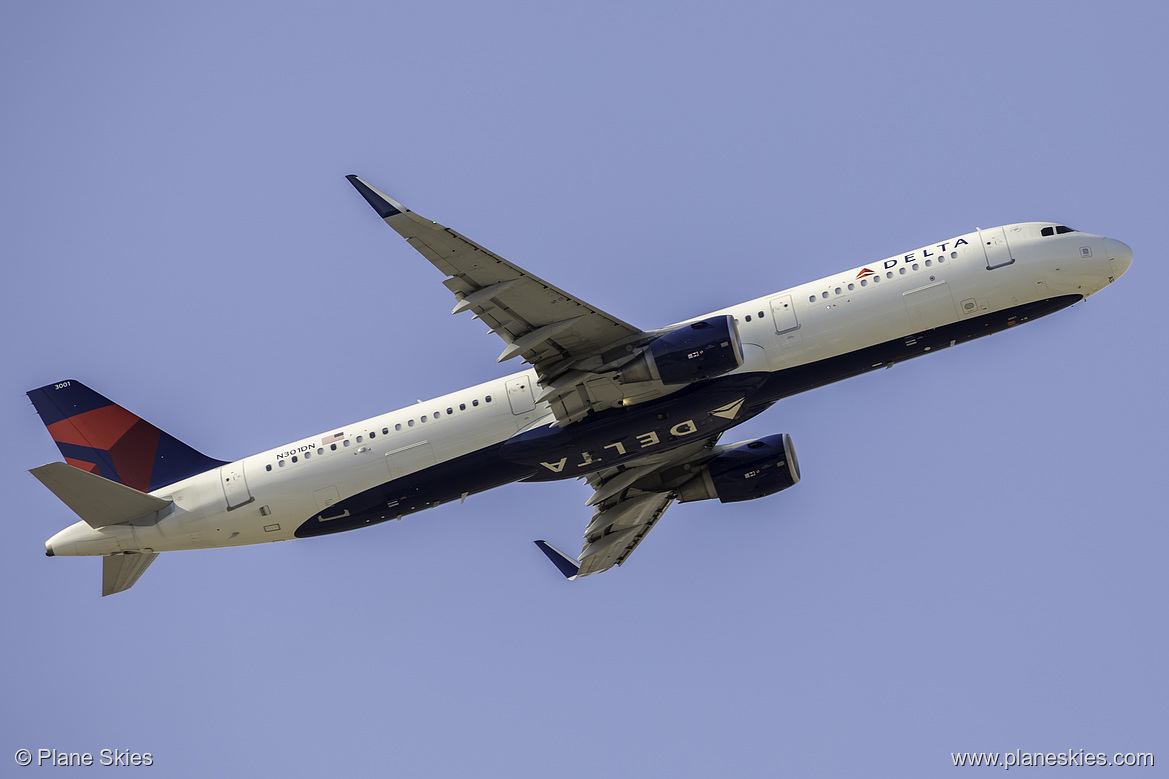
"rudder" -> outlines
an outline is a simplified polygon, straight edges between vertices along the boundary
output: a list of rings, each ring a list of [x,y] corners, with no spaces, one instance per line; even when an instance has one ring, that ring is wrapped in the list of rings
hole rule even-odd
[[[227,463],[206,456],[77,381],[67,380],[29,391],[28,396],[68,464],[143,492],[148,492]]]

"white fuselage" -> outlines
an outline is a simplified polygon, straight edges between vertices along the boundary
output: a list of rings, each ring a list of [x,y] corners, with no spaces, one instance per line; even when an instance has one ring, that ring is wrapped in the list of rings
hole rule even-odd
[[[173,502],[173,508],[152,524],[108,526],[97,530],[80,521],[57,534],[46,544],[55,555],[98,555],[132,551],[165,551],[233,546],[292,539],[307,517],[342,520],[345,513],[331,507],[382,484],[500,445],[521,430],[551,415],[546,404],[536,402],[536,371],[527,370],[369,419],[289,443],[181,481],[150,493]],[[729,314],[735,318],[744,347],[744,362],[734,373],[775,373],[812,365],[928,331],[1045,300],[1089,297],[1120,276],[1131,262],[1131,251],[1119,241],[1079,232],[1042,235],[1051,223],[1025,223],[971,233],[704,315]],[[383,520],[400,516],[393,501],[380,508]],[[584,472],[568,470],[562,477],[577,477]]]

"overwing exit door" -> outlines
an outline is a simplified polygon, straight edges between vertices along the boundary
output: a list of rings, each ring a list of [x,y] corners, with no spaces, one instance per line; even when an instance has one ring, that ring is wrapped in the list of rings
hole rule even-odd
[[[224,466],[219,469],[221,482],[223,486],[227,507],[229,511],[252,502],[254,498],[250,493],[245,478],[243,460]]]

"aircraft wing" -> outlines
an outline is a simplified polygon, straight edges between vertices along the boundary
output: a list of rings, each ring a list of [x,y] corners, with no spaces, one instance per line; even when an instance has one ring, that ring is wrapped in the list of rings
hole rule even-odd
[[[568,579],[573,579],[602,572],[624,563],[658,521],[675,498],[674,489],[694,474],[687,466],[707,458],[718,439],[718,435],[659,455],[649,456],[626,465],[597,472],[586,477],[595,492],[586,505],[594,506],[594,512],[584,535],[585,542],[580,555],[575,560],[542,540],[535,542]]]
[[[506,343],[498,359],[502,362],[518,356],[535,367],[542,389],[539,400],[549,402],[560,426],[582,419],[587,413],[618,405],[626,394],[613,375],[604,372],[628,358],[633,349],[620,348],[645,338],[645,333],[512,264],[447,227],[421,217],[353,175],[346,177],[385,222],[449,278],[444,283],[459,301],[451,313],[470,310]]]

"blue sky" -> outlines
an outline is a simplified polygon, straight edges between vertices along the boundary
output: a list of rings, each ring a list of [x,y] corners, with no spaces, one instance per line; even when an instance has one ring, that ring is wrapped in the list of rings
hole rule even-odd
[[[1165,618],[1164,363],[1157,282],[1166,207],[1165,9],[1152,3],[620,4],[142,4],[11,4],[0,25],[4,119],[0,413],[9,444],[0,455],[0,486],[12,500],[0,565],[4,678],[0,762],[19,748],[149,751],[164,775],[409,775],[938,776],[959,751],[1148,751],[1169,762]],[[130,592],[101,600],[98,560],[44,558],[43,541],[75,518],[26,471],[60,457],[23,392],[76,377],[209,455],[230,460],[503,374],[497,341],[477,321],[453,316],[441,275],[383,225],[343,178],[349,172],[625,321],[652,328],[988,225],[1050,219],[1126,241],[1136,256],[1128,275],[1090,301],[1021,329],[787,400],[742,428],[743,437],[790,432],[805,476],[792,491],[743,505],[695,504],[674,507],[624,568],[580,582],[565,583],[530,542],[541,537],[573,549],[589,516],[583,484],[514,485],[396,522],[333,537],[233,550],[165,554]]]

